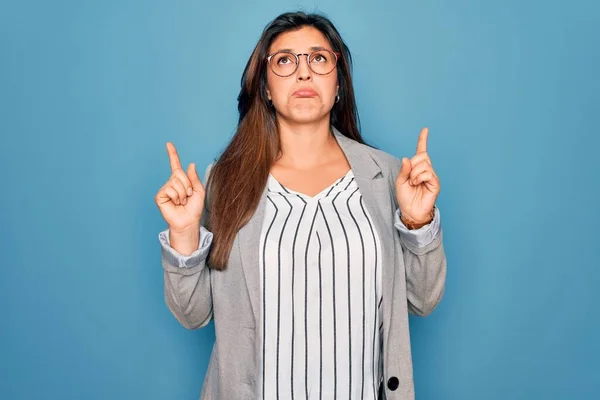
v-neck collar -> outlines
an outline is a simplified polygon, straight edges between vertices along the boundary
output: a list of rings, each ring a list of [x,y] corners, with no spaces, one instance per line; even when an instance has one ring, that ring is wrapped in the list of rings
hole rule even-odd
[[[347,181],[355,176],[351,168],[345,175],[337,179],[332,183],[318,193],[313,196],[300,192],[288,188],[282,184],[270,173],[268,179],[268,192],[274,192],[298,196],[306,200],[318,200],[331,194],[338,191],[337,186],[349,182]]]

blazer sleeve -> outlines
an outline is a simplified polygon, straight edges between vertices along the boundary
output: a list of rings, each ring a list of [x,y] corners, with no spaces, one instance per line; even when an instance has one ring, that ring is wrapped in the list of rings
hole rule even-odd
[[[185,256],[177,252],[170,246],[169,233],[167,229],[159,233],[159,240],[161,247],[161,259],[164,272],[164,289],[165,301],[170,311],[181,324],[188,329],[198,329],[207,325],[213,319],[213,310],[211,280],[211,270],[207,263],[209,253],[213,238],[213,234],[205,227],[208,219],[209,208],[208,193],[207,188],[204,210],[201,218],[199,247],[190,256]],[[212,163],[206,169],[203,182],[205,189]]]
[[[431,223],[416,230],[408,230],[401,221],[399,217],[399,208],[395,192],[395,180],[401,168],[401,160],[394,157],[393,167],[390,175],[393,201],[395,209],[394,225],[399,235],[406,274],[408,309],[411,314],[421,316],[427,316],[436,308],[443,296],[445,289],[447,264],[443,244],[443,233],[440,220],[440,212],[436,205],[434,219]]]

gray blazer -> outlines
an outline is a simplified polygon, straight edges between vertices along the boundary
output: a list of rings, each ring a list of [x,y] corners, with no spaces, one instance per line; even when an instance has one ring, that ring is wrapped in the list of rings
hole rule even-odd
[[[256,375],[259,370],[261,341],[256,328],[261,326],[259,298],[259,240],[267,194],[266,185],[259,204],[251,220],[237,232],[229,258],[228,266],[223,272],[207,268],[206,260],[213,234],[202,226],[200,248],[189,257],[178,257],[168,245],[168,231],[161,232],[165,298],[167,306],[180,323],[188,329],[196,329],[204,326],[214,319],[216,338],[201,393],[201,399],[255,399],[257,395]],[[383,379],[382,398],[397,400],[415,399],[408,314],[424,316],[432,312],[441,299],[445,289],[446,271],[446,260],[443,248],[441,226],[434,230],[428,226],[420,229],[419,236],[404,235],[398,228],[398,207],[395,194],[395,180],[401,167],[401,161],[392,155],[356,142],[333,129],[335,137],[349,162],[366,207],[371,215],[382,242],[383,282]],[[204,178],[205,183],[211,170],[209,165]],[[439,211],[436,207],[436,221],[439,225]],[[415,242],[414,237],[421,237],[422,244]],[[211,211],[205,207],[203,218]]]

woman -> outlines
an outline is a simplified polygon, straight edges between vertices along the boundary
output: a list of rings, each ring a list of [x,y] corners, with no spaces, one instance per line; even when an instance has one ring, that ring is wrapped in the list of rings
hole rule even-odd
[[[436,199],[441,188],[426,150],[428,129],[421,131],[415,157],[400,160],[362,142],[351,79],[351,54],[332,23],[321,15],[288,12],[276,18],[265,29],[246,66],[238,99],[240,117],[236,133],[217,161],[206,169],[203,185],[192,162],[184,173],[173,144],[166,143],[173,174],[154,198],[169,227],[160,234],[167,306],[184,327],[196,330],[214,319],[216,338],[201,395],[202,399],[335,399],[414,399],[408,314],[427,315],[438,305],[445,287],[446,265]]]

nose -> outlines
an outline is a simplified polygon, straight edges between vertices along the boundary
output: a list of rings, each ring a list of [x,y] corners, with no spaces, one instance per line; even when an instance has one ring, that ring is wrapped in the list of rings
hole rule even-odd
[[[309,55],[307,54],[298,54],[299,61],[297,73],[297,80],[302,81],[304,81],[312,79],[312,71],[311,71],[308,63],[308,59]],[[301,57],[304,56],[306,57]]]

